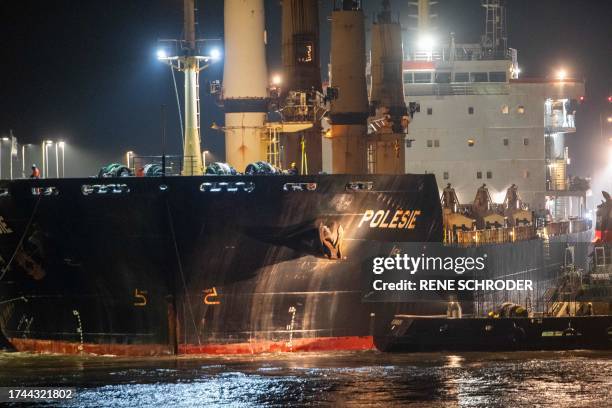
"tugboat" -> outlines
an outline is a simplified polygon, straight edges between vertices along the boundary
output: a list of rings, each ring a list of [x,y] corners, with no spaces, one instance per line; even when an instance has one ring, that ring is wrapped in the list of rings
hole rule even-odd
[[[387,332],[375,337],[375,345],[382,351],[394,352],[398,351],[407,352],[442,350],[521,350],[612,349],[612,268],[610,255],[612,240],[612,201],[608,192],[603,192],[604,200],[596,210],[596,235],[590,259],[589,271],[585,273],[574,265],[565,266],[555,286],[546,292],[546,311],[542,313],[529,312],[525,307],[509,302],[489,312],[487,316],[464,316],[458,313],[455,302],[450,302],[447,315],[430,316],[396,315],[389,325]]]

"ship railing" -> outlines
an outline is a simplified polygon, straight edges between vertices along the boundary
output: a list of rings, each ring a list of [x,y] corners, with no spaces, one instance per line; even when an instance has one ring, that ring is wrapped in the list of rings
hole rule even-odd
[[[505,83],[459,83],[437,84],[425,83],[421,84],[415,83],[405,84],[405,96],[430,96],[463,95],[504,95],[509,94],[509,86]]]
[[[572,114],[566,114],[562,111],[554,111],[550,114],[545,114],[545,127],[552,131],[575,131],[576,126],[575,123],[575,116]]]
[[[546,236],[554,236],[581,232],[588,231],[590,227],[588,220],[582,219],[576,219],[578,220],[573,220],[554,222],[549,223],[544,227],[543,231]]]
[[[595,269],[589,276],[591,283],[604,282],[612,282],[612,272],[607,270],[608,269],[600,268],[595,268]]]
[[[491,244],[496,244],[535,239],[537,236],[536,230],[534,226],[517,226],[517,227],[477,230],[470,230],[464,231],[460,230],[454,231],[449,231],[446,238],[448,243],[454,245],[464,247],[468,247]]]

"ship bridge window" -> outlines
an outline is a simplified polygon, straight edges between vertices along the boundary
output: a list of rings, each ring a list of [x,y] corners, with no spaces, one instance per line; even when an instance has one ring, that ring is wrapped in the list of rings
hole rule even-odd
[[[487,171],[486,173],[486,177],[487,179],[491,179],[492,177],[492,173],[491,171]]]
[[[470,73],[470,82],[488,82],[488,76],[486,72],[472,72],[474,73]]]
[[[433,140],[427,140],[427,147],[429,147],[429,148],[433,147]]]
[[[474,107],[468,107],[468,114],[473,115],[474,113]]]
[[[477,179],[482,179],[482,172],[480,171],[479,170],[476,174]]]
[[[503,141],[503,145],[505,146],[509,146],[509,140],[508,138],[504,138]]]
[[[473,139],[468,139],[468,145],[469,147],[473,147],[475,144],[475,140]]]
[[[434,142],[434,147],[440,147],[440,141],[437,139],[435,139]]]
[[[451,73],[449,72],[439,72],[435,74],[435,82],[438,83],[450,83],[451,81]]]
[[[404,72],[403,75],[403,81],[405,84],[408,83],[412,83],[414,82],[413,77],[413,73],[411,72]]]
[[[449,172],[443,172],[443,178],[444,180],[448,180],[449,178]]]
[[[506,73],[502,71],[500,72],[489,72],[489,82],[506,82]]]
[[[504,114],[509,114],[509,106],[507,105],[502,105],[501,109],[501,113]]]
[[[454,82],[468,82],[469,80],[469,73],[465,72],[461,72],[459,73],[455,73],[454,78]]]
[[[433,108],[427,108],[427,115],[432,115],[433,113]]]
[[[416,72],[418,73],[414,73],[414,82],[417,83],[430,83],[432,82],[431,78],[433,73],[429,72]]]
[[[525,107],[523,105],[519,105],[517,108],[517,113],[520,114],[524,114],[525,112]]]

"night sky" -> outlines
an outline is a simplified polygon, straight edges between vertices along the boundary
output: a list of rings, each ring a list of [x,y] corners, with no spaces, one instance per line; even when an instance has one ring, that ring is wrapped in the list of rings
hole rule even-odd
[[[158,38],[176,38],[181,35],[182,15],[182,0],[28,0],[10,1],[0,1],[2,70],[0,77],[0,133],[5,134],[12,128],[20,143],[37,143],[46,138],[67,140],[66,172],[68,176],[93,174],[102,163],[121,160],[128,149],[141,154],[161,154],[160,105],[167,105],[168,154],[180,153],[180,135],[175,97],[169,68],[155,59]],[[591,175],[600,161],[594,160],[601,144],[599,119],[612,113],[607,97],[612,93],[612,0],[509,0],[509,46],[518,49],[522,76],[535,77],[551,76],[559,67],[565,67],[571,76],[586,79],[586,100],[578,114],[578,133],[570,137],[571,172],[576,175]],[[483,10],[479,0],[440,0],[434,10],[439,16],[437,26],[441,37],[453,30],[458,42],[477,42],[484,28]],[[211,99],[202,95],[204,111],[202,116],[203,148],[211,150],[216,159],[223,159],[223,135],[209,128],[211,121],[222,123],[223,115]],[[199,0],[199,32],[201,37],[221,38],[223,34],[223,0]],[[278,0],[265,0],[269,35],[268,60],[270,73],[280,70],[280,9]],[[328,62],[330,1],[321,1],[322,50],[324,73]],[[405,28],[415,24],[415,20],[408,17],[408,1],[392,0],[392,6]],[[211,78],[222,79],[222,62],[204,72],[201,82]],[[365,0],[364,7],[369,21],[380,5],[380,0]],[[612,136],[612,127],[603,130]],[[178,74],[179,89],[183,78]]]

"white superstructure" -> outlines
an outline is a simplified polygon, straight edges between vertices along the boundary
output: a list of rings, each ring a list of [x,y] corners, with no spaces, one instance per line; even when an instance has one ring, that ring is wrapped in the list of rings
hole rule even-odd
[[[507,188],[512,184],[516,184],[524,201],[534,210],[548,210],[553,218],[560,219],[581,215],[585,191],[571,191],[566,171],[569,159],[564,140],[565,135],[575,132],[574,116],[577,102],[584,93],[584,82],[566,78],[544,79],[519,79],[516,50],[498,46],[488,47],[484,38],[482,44],[455,44],[452,34],[446,46],[415,50],[408,55],[403,65],[403,77],[406,102],[416,102],[421,106],[410,124],[405,157],[405,170],[409,173],[435,173],[440,190],[450,182],[462,203],[471,203],[479,186],[486,184],[495,203],[503,201]]]

